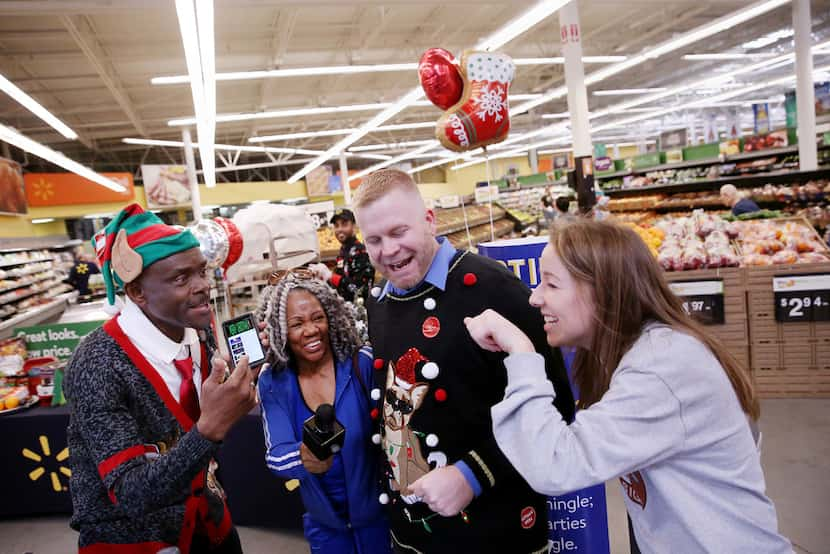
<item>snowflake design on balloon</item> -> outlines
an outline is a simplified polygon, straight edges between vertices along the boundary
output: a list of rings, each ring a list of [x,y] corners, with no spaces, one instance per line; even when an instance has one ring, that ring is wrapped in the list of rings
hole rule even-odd
[[[473,103],[477,104],[480,111],[477,112],[478,117],[485,122],[488,116],[495,116],[495,121],[498,122],[504,118],[500,113],[507,110],[507,99],[503,98],[504,90],[499,86],[494,89],[484,88],[481,95],[473,100]]]

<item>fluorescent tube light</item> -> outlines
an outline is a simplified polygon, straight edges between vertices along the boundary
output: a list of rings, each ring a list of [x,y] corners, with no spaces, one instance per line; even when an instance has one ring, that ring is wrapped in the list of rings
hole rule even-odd
[[[696,61],[725,61],[734,60],[757,59],[774,57],[778,54],[772,53],[708,53],[706,54],[688,54],[683,56],[683,60]]]
[[[55,218],[39,218],[35,219],[32,219],[31,222],[33,224],[41,224],[53,222],[55,221]]]
[[[260,136],[248,138],[248,143],[255,143],[277,141],[282,141],[307,138],[311,138],[333,136],[346,135],[354,131],[354,129],[335,129],[329,130],[303,132]]]
[[[593,95],[598,96],[608,96],[631,95],[645,94],[657,92],[663,92],[667,90],[666,88],[656,87],[658,88],[642,88],[620,89],[614,89],[598,90],[593,92]]]
[[[35,115],[57,131],[67,139],[74,140],[79,136],[69,127],[16,85],[0,74],[0,89]]]
[[[397,143],[375,144],[356,146],[350,147],[349,151],[356,152],[375,150],[398,149],[415,146],[421,146],[427,144],[431,144],[435,142],[434,140],[418,140],[414,141],[405,141]]]
[[[782,39],[790,37],[794,35],[794,30],[791,28],[787,28],[772,32],[751,41],[746,42],[741,45],[742,49],[750,50],[764,47],[775,43]]]
[[[418,63],[398,63],[394,64],[372,64],[306,67],[217,73],[216,81],[226,81],[293,77],[358,74],[367,73],[415,71],[418,67]],[[546,58],[519,58],[513,60],[516,66],[546,65],[559,65],[564,64],[564,57],[548,57]],[[191,81],[188,75],[153,77],[150,84],[157,85],[186,84]],[[583,56],[583,63],[592,64],[612,63],[625,60],[627,56],[604,56]]]
[[[304,116],[307,115],[315,115],[335,113],[343,113],[361,111],[381,110],[392,105],[388,103],[375,103],[371,104],[347,105],[328,107],[298,108],[248,113],[222,114],[216,116],[216,123],[252,120]],[[192,125],[198,122],[195,117],[185,118],[175,119],[168,121],[168,126],[181,126]]]
[[[116,192],[126,192],[126,187],[68,158],[62,154],[51,149],[19,133],[10,127],[0,124],[0,141],[4,141],[25,151],[46,160]]]
[[[295,154],[309,155],[313,156],[322,154],[323,150],[297,148],[254,146],[215,144],[213,149],[224,151],[262,153]],[[132,138],[125,138],[121,141],[127,144],[170,147],[184,147],[183,141],[174,141],[150,139]],[[369,159],[380,159],[384,160],[390,157],[377,154],[365,154],[347,153],[347,156],[351,156]],[[201,152],[201,147],[199,143],[191,143],[195,147],[199,147]]]

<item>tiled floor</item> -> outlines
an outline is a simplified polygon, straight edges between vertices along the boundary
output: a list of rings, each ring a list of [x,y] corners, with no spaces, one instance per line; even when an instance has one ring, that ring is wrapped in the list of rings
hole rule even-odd
[[[763,461],[769,494],[776,504],[781,531],[791,539],[796,553],[830,554],[830,400],[767,400],[762,402]],[[66,517],[0,521],[0,554],[68,554],[76,548],[76,534],[68,528]],[[246,554],[292,554],[309,552],[301,535],[261,529],[241,528],[240,532]],[[608,497],[609,528],[612,552],[616,554],[629,554],[625,512],[618,484],[610,481],[607,487]]]

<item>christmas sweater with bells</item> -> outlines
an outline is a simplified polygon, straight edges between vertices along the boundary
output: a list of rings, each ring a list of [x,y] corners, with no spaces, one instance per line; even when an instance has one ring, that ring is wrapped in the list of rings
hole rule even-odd
[[[534,492],[511,465],[494,442],[490,408],[502,400],[507,383],[502,354],[483,351],[470,337],[462,320],[492,307],[520,327],[531,339],[539,352],[545,353],[547,374],[557,392],[555,404],[567,422],[573,418],[574,404],[561,355],[546,344],[541,313],[528,304],[529,289],[498,262],[472,254],[457,252],[451,262],[444,291],[426,282],[403,296],[373,288],[368,302],[369,328],[375,356],[375,383],[384,383],[383,390],[373,391],[373,397],[381,399],[376,413],[381,433],[373,438],[383,451],[386,464],[382,482],[385,491],[379,500],[387,505],[394,542],[403,550],[423,553],[494,552],[528,553],[546,551],[548,536],[545,497]],[[444,517],[431,511],[427,505],[410,495],[407,487],[432,469],[462,461],[471,469],[483,491],[459,516]]]
[[[68,364],[65,381],[65,393],[72,407],[68,432],[73,510],[70,526],[79,531],[79,550],[81,554],[116,553],[149,554],[170,546],[177,546],[183,554],[187,554],[194,534],[205,535],[212,544],[219,544],[227,537],[232,525],[221,487],[215,479],[213,459],[219,446],[200,435],[180,404],[173,397],[159,374],[133,344],[113,318],[83,340]],[[199,360],[209,360],[213,349],[203,342]],[[207,377],[206,363],[201,361],[203,379]]]

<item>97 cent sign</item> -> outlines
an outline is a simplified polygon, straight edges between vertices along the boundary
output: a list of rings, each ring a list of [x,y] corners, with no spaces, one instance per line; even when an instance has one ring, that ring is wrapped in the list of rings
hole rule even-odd
[[[684,310],[694,319],[706,325],[722,324],[725,322],[724,311],[723,280],[707,280],[705,281],[680,281],[668,283],[671,290],[681,299]]]
[[[773,278],[773,287],[775,306],[775,319],[779,322],[797,322],[830,321],[830,274],[815,274],[813,275],[787,276],[777,276]]]

